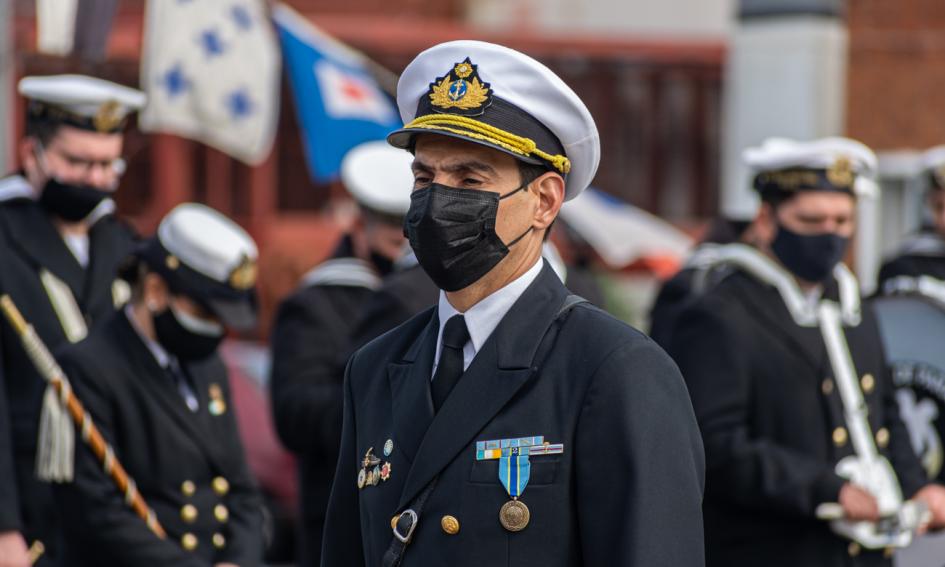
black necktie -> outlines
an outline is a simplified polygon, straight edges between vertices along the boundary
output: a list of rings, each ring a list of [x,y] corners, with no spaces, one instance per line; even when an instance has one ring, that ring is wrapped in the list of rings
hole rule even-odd
[[[433,378],[432,389],[432,396],[435,410],[439,410],[443,403],[462,375],[464,370],[463,347],[469,339],[469,334],[463,315],[454,315],[446,323],[442,337],[442,347],[439,362]]]

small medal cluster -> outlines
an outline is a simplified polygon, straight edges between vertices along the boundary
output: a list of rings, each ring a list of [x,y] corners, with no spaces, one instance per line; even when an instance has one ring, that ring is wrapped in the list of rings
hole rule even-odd
[[[520,498],[530,479],[530,457],[558,454],[562,454],[564,450],[563,444],[553,444],[544,441],[544,436],[527,437],[476,442],[476,460],[499,460],[498,477],[511,499],[500,508],[499,521],[504,528],[511,532],[517,532],[526,528],[530,521],[530,510]]]
[[[381,459],[373,454],[374,449],[372,445],[367,451],[362,460],[357,480],[358,488],[362,489],[368,486],[376,486],[381,482],[385,482],[390,478],[391,470],[391,464],[388,460],[382,463]],[[388,439],[385,443],[383,449],[383,457],[389,457],[393,450],[393,443],[392,439]]]

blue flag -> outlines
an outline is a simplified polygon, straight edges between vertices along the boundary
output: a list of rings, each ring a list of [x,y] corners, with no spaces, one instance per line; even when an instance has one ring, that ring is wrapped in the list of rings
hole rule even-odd
[[[303,17],[283,4],[279,4],[273,10],[273,18],[277,28],[282,48],[284,65],[288,73],[310,173],[316,181],[325,182],[337,177],[342,159],[350,149],[364,142],[386,138],[387,134],[403,125],[393,102],[381,89],[365,67],[363,59],[357,54],[323,33]]]

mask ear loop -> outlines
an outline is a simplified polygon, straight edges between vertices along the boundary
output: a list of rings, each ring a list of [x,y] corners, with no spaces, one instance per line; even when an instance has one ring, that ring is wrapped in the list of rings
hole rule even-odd
[[[503,195],[498,196],[500,201],[504,199],[512,196],[517,193],[522,191],[527,188],[530,184],[530,182],[524,183],[517,188]],[[508,248],[510,248],[521,240],[526,236],[532,231],[534,227],[529,227],[526,231],[509,243],[504,245]]]

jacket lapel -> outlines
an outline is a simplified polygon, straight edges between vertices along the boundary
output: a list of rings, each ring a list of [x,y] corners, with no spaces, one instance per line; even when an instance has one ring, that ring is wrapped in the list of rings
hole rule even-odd
[[[404,507],[444,468],[453,460],[532,377],[535,354],[568,291],[546,263],[538,277],[515,303],[480,350],[469,367],[432,421],[421,442],[401,495],[400,508]]]
[[[127,247],[128,239],[119,234],[121,228],[107,218],[97,221],[92,228],[89,235],[90,240],[89,247],[90,253],[89,266],[86,272],[82,297],[84,305],[91,306],[95,304],[96,299],[95,295],[104,293],[111,299],[112,287],[117,275],[116,270],[120,263],[130,251]]]
[[[45,212],[34,202],[25,202],[21,205],[4,210],[7,223],[10,228],[11,243],[25,255],[38,272],[44,268],[66,283],[77,301],[81,300],[85,276],[85,272],[68,248]]]
[[[434,416],[430,385],[439,324],[436,308],[429,310],[429,321],[404,356],[402,362],[388,364],[388,377],[391,390],[393,419],[398,445],[403,451],[408,460],[413,461],[420,443]]]
[[[225,470],[224,465],[218,458],[216,452],[207,439],[207,432],[199,427],[201,423],[198,416],[191,412],[164,369],[162,369],[121,310],[114,313],[116,341],[124,345],[123,350],[129,357],[136,383],[140,384],[158,404],[201,450],[211,464],[218,470]],[[202,380],[194,378],[195,388],[203,389]],[[205,406],[201,405],[201,411],[205,411]]]

